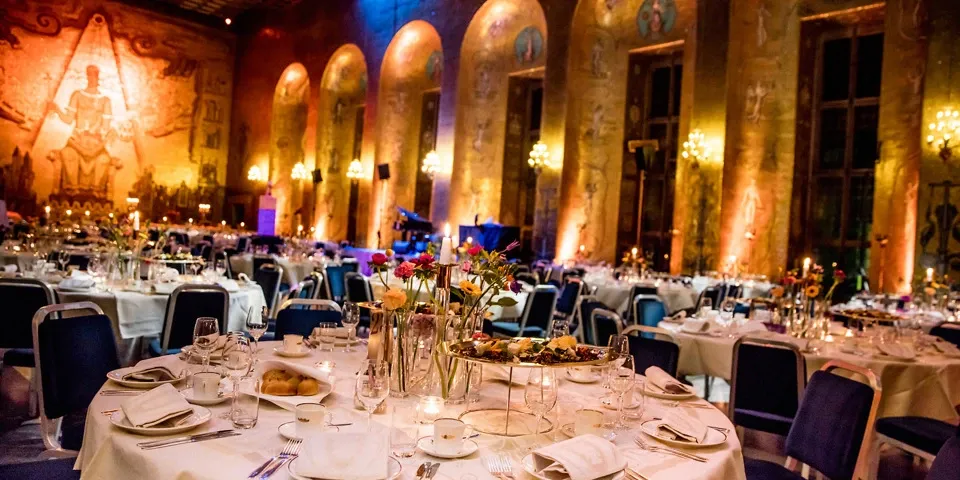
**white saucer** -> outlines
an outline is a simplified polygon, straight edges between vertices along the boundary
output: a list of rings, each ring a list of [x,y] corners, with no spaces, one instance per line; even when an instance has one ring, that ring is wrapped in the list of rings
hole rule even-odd
[[[282,424],[278,427],[278,431],[280,435],[289,440],[303,440],[302,438],[296,435],[295,421],[291,421]],[[339,432],[339,427],[335,426],[331,426],[327,425],[324,431],[327,432]]]
[[[296,358],[304,357],[310,355],[310,349],[305,347],[302,348],[300,352],[289,352],[278,347],[273,349],[276,354],[283,357]]]
[[[548,477],[537,474],[532,452],[521,459],[522,465],[525,471],[535,478],[542,480],[554,480],[553,477]],[[621,480],[625,478],[624,469],[628,466],[625,461],[623,467],[618,471],[610,475],[602,477],[598,477],[597,480]]]
[[[706,436],[703,443],[695,443],[684,441],[679,441],[661,436],[664,433],[659,430],[659,426],[663,420],[649,420],[641,424],[640,429],[643,433],[661,442],[672,446],[686,448],[706,448],[720,445],[726,442],[727,438],[726,434],[708,426]]]
[[[173,434],[187,431],[203,424],[210,420],[212,416],[210,410],[200,406],[193,406],[193,412],[186,423],[172,427],[138,427],[131,425],[121,409],[113,413],[110,417],[111,423],[119,428],[133,433],[150,436],[157,436]]]
[[[571,438],[575,436],[574,423],[569,423],[561,426],[561,432],[565,435]],[[612,442],[617,438],[617,434],[615,430],[609,430],[598,436],[600,436],[605,439]]]
[[[218,397],[214,399],[200,399],[193,396],[193,387],[189,387],[180,391],[181,395],[191,404],[206,406],[215,405],[222,403],[230,398],[227,394],[220,390]]]
[[[392,457],[388,457],[388,471],[387,480],[393,480],[399,477],[402,472],[402,466],[399,461]],[[287,463],[287,470],[291,477],[296,480],[322,480],[322,477],[307,477],[296,473],[296,465],[299,458],[294,458],[293,460]]]
[[[107,378],[121,385],[129,388],[144,389],[150,389],[166,383],[175,383],[181,381],[186,377],[186,372],[182,373],[180,377],[171,380],[157,381],[136,381],[122,380],[124,373],[120,372],[126,369],[117,369],[107,373]]]
[[[429,436],[420,438],[417,443],[418,448],[429,455],[437,458],[452,459],[460,458],[468,456],[476,452],[479,448],[477,443],[470,439],[464,440],[460,451],[452,454],[442,453],[436,451],[433,446],[433,438]]]
[[[614,394],[607,394],[602,397],[601,400],[602,405],[607,409],[616,410],[618,409],[617,400],[618,395]],[[634,399],[634,403],[630,404],[624,405],[624,410],[635,409],[639,407],[641,402],[635,395]]]
[[[683,400],[695,397],[695,392],[689,391],[692,387],[684,386],[688,391],[686,393],[678,394],[667,393],[655,385],[652,384],[648,381],[644,381],[644,395],[656,398],[670,400]]]
[[[566,369],[566,378],[570,381],[576,383],[587,384],[594,383],[600,380],[601,375],[597,373],[591,373],[590,378],[577,378],[571,374],[570,369]]]

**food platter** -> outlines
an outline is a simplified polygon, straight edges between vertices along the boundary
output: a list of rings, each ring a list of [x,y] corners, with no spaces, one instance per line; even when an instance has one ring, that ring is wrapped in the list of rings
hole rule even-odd
[[[849,326],[851,320],[859,325],[867,325],[877,323],[883,323],[890,324],[907,319],[901,315],[874,309],[849,309],[845,310],[831,311],[836,320],[842,321]]]
[[[500,359],[477,355],[478,347],[482,348],[484,344],[488,345],[492,342],[521,343],[548,344],[549,339],[525,337],[513,337],[515,338],[492,339],[474,339],[465,341],[444,343],[441,348],[441,354],[470,362],[511,367],[536,367],[567,368],[585,366],[603,365],[610,361],[609,354],[606,347],[601,347],[582,344],[577,344],[572,348],[577,354],[578,358],[587,358],[583,360],[577,359],[570,360],[571,356],[564,356],[547,360],[546,355],[528,356],[522,360],[515,356],[510,359]]]

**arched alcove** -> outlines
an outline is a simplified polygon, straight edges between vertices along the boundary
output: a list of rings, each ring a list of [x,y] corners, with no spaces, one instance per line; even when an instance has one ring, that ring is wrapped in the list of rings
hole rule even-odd
[[[432,120],[427,113],[428,104],[439,90],[442,65],[442,50],[440,37],[432,25],[422,20],[415,20],[403,26],[395,35],[387,49],[381,67],[378,97],[375,167],[371,206],[374,210],[368,236],[368,245],[389,246],[395,237],[392,225],[398,218],[396,207],[414,210],[417,192],[417,182],[422,152],[433,150],[436,139],[436,114],[439,102],[434,102]],[[388,165],[390,178],[383,182],[378,171],[380,165]],[[432,130],[428,129],[428,120],[433,122]]]
[[[504,177],[505,140],[510,121],[517,122],[508,117],[508,100],[511,74],[534,74],[545,66],[547,42],[546,20],[539,2],[532,0],[487,0],[476,13],[468,27],[462,44],[458,82],[453,171],[451,178],[450,208],[449,217],[452,224],[472,224],[476,215],[481,221],[489,217],[500,220]]]
[[[275,89],[272,109],[268,177],[273,184],[272,194],[277,198],[277,231],[291,233],[302,220],[298,218],[297,210],[302,207],[303,187],[309,179],[296,181],[291,179],[292,170],[297,163],[304,161],[304,138],[307,122],[307,104],[309,92],[309,77],[304,65],[294,62],[283,71]]]
[[[367,86],[367,68],[365,58],[359,47],[353,44],[346,44],[337,49],[328,62],[321,80],[318,106],[316,167],[321,171],[322,180],[316,187],[315,219],[314,223],[317,237],[324,240],[338,241],[346,239],[352,241],[356,240],[356,224],[358,217],[356,203],[359,197],[359,186],[346,175],[352,160],[360,157],[363,129],[364,109]]]

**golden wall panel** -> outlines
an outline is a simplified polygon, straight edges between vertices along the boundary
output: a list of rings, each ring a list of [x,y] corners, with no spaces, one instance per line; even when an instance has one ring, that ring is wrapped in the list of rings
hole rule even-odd
[[[272,184],[272,194],[277,200],[276,209],[277,213],[276,222],[277,232],[283,234],[294,233],[297,225],[302,223],[301,212],[304,184],[310,180],[292,180],[291,174],[295,165],[305,161],[305,136],[307,125],[307,105],[310,89],[309,74],[301,63],[293,63],[284,70],[279,79],[275,89],[271,115],[271,126],[269,160],[269,180]]]

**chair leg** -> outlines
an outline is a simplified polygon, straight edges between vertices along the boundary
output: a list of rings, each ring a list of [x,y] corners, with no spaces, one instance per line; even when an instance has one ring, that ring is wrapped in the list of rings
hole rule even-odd
[[[29,400],[28,413],[31,418],[37,417],[39,414],[39,377],[35,368],[33,369],[29,390]]]
[[[712,377],[708,375],[704,375],[704,392],[705,392],[704,396],[704,400],[708,401],[709,403],[709,399],[711,391]]]

